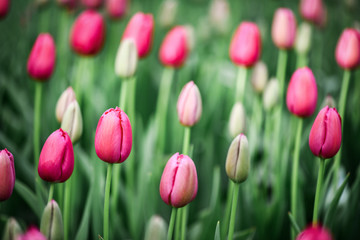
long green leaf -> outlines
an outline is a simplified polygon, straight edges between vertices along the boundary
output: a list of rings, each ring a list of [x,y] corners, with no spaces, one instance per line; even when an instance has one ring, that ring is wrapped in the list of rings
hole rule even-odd
[[[256,229],[253,226],[252,228],[246,229],[242,231],[237,232],[235,233],[233,238],[236,239],[245,238],[246,236],[246,239],[253,239],[253,238],[255,234]]]
[[[220,233],[220,221],[218,221],[216,226],[214,240],[221,240]]]
[[[42,210],[43,210],[45,206],[42,202],[41,200],[39,203],[38,199],[31,189],[29,188],[19,180],[16,180],[15,185],[15,189],[17,192],[23,199],[31,208],[35,214],[36,214],[39,219],[41,218]]]
[[[301,232],[301,229],[295,219],[291,213],[292,212],[288,212],[288,215],[293,228],[296,232],[296,236],[297,235]]]
[[[88,194],[86,202],[86,204],[83,216],[81,221],[80,226],[77,232],[75,239],[76,240],[88,239],[89,225],[90,221],[90,217],[92,201],[92,193],[93,189],[91,189]]]

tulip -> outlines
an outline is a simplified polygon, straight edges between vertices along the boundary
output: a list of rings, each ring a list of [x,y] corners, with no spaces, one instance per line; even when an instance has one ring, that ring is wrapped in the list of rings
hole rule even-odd
[[[100,7],[101,3],[102,5],[102,0],[81,0],[82,5],[83,5],[88,8],[96,8]]]
[[[8,11],[9,11],[10,4],[10,0],[0,0],[0,19],[6,16]]]
[[[135,74],[137,67],[138,57],[136,48],[135,43],[132,39],[126,39],[122,41],[121,42],[117,52],[115,63],[115,71],[116,75],[123,78],[127,78],[131,77]]]
[[[68,8],[71,9],[72,9],[76,6],[77,2],[77,0],[57,0],[58,4]]]
[[[105,36],[105,23],[103,19],[102,15],[93,10],[86,10],[81,13],[75,21],[72,27],[70,35],[70,44],[74,51],[81,55],[94,55],[98,53],[102,48]]]
[[[278,103],[279,97],[279,83],[277,79],[272,77],[266,86],[263,96],[263,101],[264,109],[268,111],[272,109]]]
[[[178,1],[174,0],[164,0],[160,7],[159,14],[159,24],[163,27],[169,27],[173,25],[175,18],[177,14],[178,5]]]
[[[34,226],[31,226],[27,231],[25,234],[19,236],[17,240],[47,240],[45,236]]]
[[[160,183],[160,195],[163,201],[167,204],[172,206],[176,208],[180,208],[186,205],[192,201],[196,197],[198,188],[198,182],[196,168],[194,163],[191,158],[186,155],[179,155],[179,153],[175,153],[168,161],[163,172]]]
[[[166,66],[173,67],[181,67],[186,60],[188,54],[189,46],[187,38],[187,33],[186,29],[182,26],[176,26],[166,35],[161,45],[159,53],[159,58],[162,64]]]
[[[126,13],[128,7],[129,1],[127,0],[106,0],[105,2],[107,11],[111,18],[118,19],[122,18]]]
[[[231,44],[229,49],[230,59],[237,65],[248,67],[250,67],[255,64],[258,60],[260,56],[261,50],[261,39],[260,32],[258,27],[255,23],[249,22],[242,22],[237,29],[232,38]]]
[[[312,32],[311,27],[308,23],[304,22],[303,23],[302,22],[297,30],[295,45],[295,49],[297,53],[302,54],[306,54],[309,52],[311,45],[311,38]]]
[[[76,98],[75,93],[72,87],[68,87],[61,95],[57,102],[56,107],[56,117],[59,123],[61,123],[63,118],[63,116],[68,106],[74,101],[76,101]]]
[[[3,238],[1,239],[6,240],[17,240],[19,236],[19,235],[23,233],[20,226],[16,220],[16,219],[12,218],[9,218],[6,224],[4,231]]]
[[[227,33],[229,29],[230,17],[231,16],[230,12],[230,8],[229,4],[227,0],[212,0],[209,11],[209,19],[210,23],[212,26],[216,31],[217,32],[221,34],[225,34]]]
[[[198,122],[201,116],[202,110],[202,105],[201,96],[198,88],[194,82],[192,81],[191,81],[185,85],[182,90],[179,96],[177,104],[177,111],[179,120],[181,124],[188,127],[192,126]]]
[[[12,154],[5,148],[5,149],[1,150],[0,153],[0,202],[3,201],[7,200],[12,194],[15,183],[15,176],[14,159]]]
[[[83,122],[79,104],[76,100],[72,102],[71,102],[67,108],[64,114],[64,116],[61,124],[61,128],[68,133],[69,136],[73,144],[74,143],[81,137],[83,129]]]
[[[126,160],[129,155],[131,151],[132,145],[132,131],[130,122],[125,112],[120,109],[121,108],[116,107],[115,109],[111,108],[104,112],[100,118],[97,127],[95,135],[95,148],[97,156],[102,160],[109,163],[120,163]]]
[[[311,129],[309,137],[309,145],[311,150],[314,155],[323,158],[332,158],[339,151],[341,144],[342,133],[341,128],[341,118],[336,109],[327,106],[320,111],[315,120]]]
[[[64,238],[64,229],[61,212],[59,207],[55,200],[51,200],[47,205],[44,210],[41,220],[41,224],[40,228],[41,232],[45,235],[47,239],[56,240],[63,240]]]
[[[296,70],[292,76],[288,87],[286,99],[286,103],[288,108],[291,113],[299,117],[307,117],[311,116],[314,112],[316,108],[317,100],[317,88],[315,78],[312,72],[308,67],[303,67],[305,68],[300,68]]]
[[[154,27],[154,22],[152,14],[146,14],[139,12],[132,17],[127,26],[124,32],[122,39],[128,39],[130,38],[134,40],[137,47],[138,54],[139,58],[144,58],[150,51],[152,46]]]
[[[283,49],[289,49],[293,47],[295,41],[296,31],[296,19],[292,11],[292,10],[285,8],[279,8],[275,13],[272,24],[272,38],[274,43],[278,48]]]
[[[310,226],[308,227],[300,233],[299,234],[296,238],[296,240],[331,240],[333,239],[330,233],[326,228],[319,226]]]
[[[240,102],[236,102],[233,107],[230,114],[229,126],[228,126],[231,137],[234,137],[245,131],[246,122],[245,111],[243,104]]]
[[[43,33],[38,36],[32,49],[27,63],[27,70],[29,75],[34,79],[40,81],[44,81],[48,79],[52,74],[54,69],[55,63],[56,53],[55,44],[53,39],[51,35],[47,33]]]
[[[260,61],[255,64],[255,65],[252,72],[251,82],[254,90],[258,93],[262,93],[263,92],[267,82],[268,78],[268,71],[267,67],[265,63],[261,61]]]
[[[157,215],[153,215],[150,219],[146,229],[145,236],[144,240],[165,240],[167,235],[167,225],[163,218]]]
[[[323,5],[322,0],[301,0],[300,3],[300,13],[302,17],[306,20],[314,23],[318,22],[321,18],[323,14],[324,9]]]
[[[349,29],[345,29],[341,35],[337,44],[336,50],[335,54],[336,60],[339,66],[345,69],[352,69],[357,67],[360,63],[360,34],[357,30],[348,28]]]
[[[68,134],[60,128],[52,133],[47,139],[41,151],[40,156],[38,168],[38,173],[41,178],[46,181],[51,182],[63,182],[67,180],[71,175],[73,171],[74,165],[74,157],[73,146],[70,138]]]

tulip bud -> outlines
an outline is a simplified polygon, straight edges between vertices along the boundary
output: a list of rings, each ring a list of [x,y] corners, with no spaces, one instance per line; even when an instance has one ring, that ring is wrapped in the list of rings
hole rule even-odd
[[[202,105],[201,96],[198,88],[194,82],[192,81],[191,81],[185,85],[182,90],[179,96],[177,104],[177,111],[179,120],[182,125],[190,127],[197,123],[199,120],[201,116],[202,110]]]
[[[63,240],[64,238],[64,229],[62,217],[60,209],[58,205],[55,200],[51,200],[47,205],[44,210],[41,220],[40,231],[45,235],[47,239],[56,240]]]
[[[167,204],[177,208],[183,207],[192,201],[196,197],[198,188],[198,182],[196,168],[194,163],[192,159],[186,155],[179,155],[179,153],[175,153],[168,161],[166,165],[161,178],[160,187],[160,195],[163,201]]]
[[[312,226],[312,225],[308,227],[300,233],[299,234],[296,238],[296,240],[333,240],[333,239],[330,233],[326,228],[319,226]]]
[[[163,27],[168,27],[172,26],[176,17],[177,13],[178,6],[178,2],[175,0],[164,0],[161,5],[160,7],[159,16],[159,24]]]
[[[121,108],[116,107],[115,109],[111,108],[104,112],[100,118],[97,127],[95,135],[95,148],[97,156],[102,160],[109,163],[120,163],[126,160],[129,155],[131,151],[132,145],[132,131],[130,122],[125,112],[120,109]]]
[[[70,138],[68,134],[60,128],[52,133],[47,139],[44,145],[40,154],[38,169],[38,173],[41,178],[45,181],[52,182],[63,182],[67,180],[71,175],[73,171],[74,165],[74,157],[73,146]]]
[[[152,14],[145,14],[141,12],[138,12],[131,18],[125,30],[123,35],[122,40],[127,39],[133,39],[137,48],[139,58],[144,58],[150,51],[152,46],[154,27],[154,22]]]
[[[341,128],[341,118],[335,108],[330,108],[327,106],[320,111],[315,120],[311,129],[309,137],[309,143],[310,149],[314,155],[323,158],[331,158],[336,155],[336,154],[340,148],[342,135]]]
[[[138,58],[135,42],[131,39],[126,39],[122,40],[118,49],[115,61],[115,72],[117,76],[124,78],[128,78],[134,75],[136,71],[137,66]]]
[[[306,20],[310,22],[315,23],[322,17],[323,11],[323,7],[322,0],[301,0],[300,3],[300,13],[302,17]]]
[[[22,232],[21,228],[18,223],[13,217],[9,218],[6,224],[4,231],[3,238],[1,239],[6,240],[17,240],[19,235],[23,233]]]
[[[105,24],[102,15],[93,10],[86,10],[81,13],[75,21],[72,27],[70,35],[70,45],[74,51],[81,55],[94,55],[98,53],[102,48],[105,36]]]
[[[237,29],[232,38],[231,44],[229,50],[230,58],[234,64],[247,67],[250,67],[255,64],[258,60],[260,56],[261,50],[261,38],[259,29],[255,23],[249,22],[242,22]]]
[[[0,0],[0,19],[6,16],[9,9],[10,4],[10,0]]]
[[[227,33],[229,29],[230,17],[230,9],[229,4],[227,0],[212,0],[209,11],[209,19],[212,26],[216,31],[217,33],[221,34],[225,34]]]
[[[106,0],[106,8],[108,13],[111,18],[118,19],[122,18],[126,13],[128,7],[129,1],[127,0]]]
[[[307,117],[311,116],[314,112],[316,108],[317,100],[317,88],[315,78],[312,72],[308,67],[303,67],[305,68],[300,68],[296,70],[292,76],[288,86],[286,99],[286,103],[288,108],[291,113],[299,117]]]
[[[45,236],[34,226],[31,226],[24,235],[20,235],[17,240],[47,240]]]
[[[311,27],[308,23],[304,22],[302,23],[301,23],[297,31],[295,45],[295,49],[297,53],[302,54],[306,54],[310,50],[311,44],[311,39],[312,31]]]
[[[97,8],[101,6],[102,2],[102,0],[81,0],[82,5],[88,8]]]
[[[1,150],[0,153],[0,202],[7,200],[12,194],[15,182],[15,176],[14,159],[12,154],[5,148],[6,149]]]
[[[292,11],[292,10],[285,8],[279,8],[275,13],[272,24],[272,38],[274,43],[278,48],[283,49],[289,49],[293,47],[295,41],[296,31],[296,19]]]
[[[189,25],[185,25],[184,27],[186,32],[187,46],[190,53],[193,49],[194,49],[196,40],[195,35],[195,30],[193,26]]]
[[[236,102],[231,111],[229,123],[229,132],[231,137],[233,138],[241,133],[245,131],[246,121],[246,117],[245,110],[242,103],[240,102]]]
[[[70,103],[77,100],[76,99],[75,93],[72,87],[68,87],[61,95],[57,102],[56,107],[56,117],[59,123],[61,123],[65,112]]]
[[[72,142],[73,143],[74,143],[81,137],[83,129],[83,122],[79,104],[76,100],[72,102],[71,102],[67,108],[64,114],[61,126],[62,129],[67,132]]]
[[[321,108],[323,108],[327,106],[330,108],[336,108],[336,103],[334,99],[331,95],[327,95],[323,101],[322,105],[321,103]]]
[[[167,238],[167,230],[168,228],[166,223],[163,218],[157,215],[153,215],[150,219],[146,229],[145,236],[144,240],[166,240]]]
[[[268,111],[272,109],[278,102],[279,98],[279,83],[277,79],[272,77],[266,86],[263,96],[263,101],[264,109]]]
[[[326,6],[323,6],[323,7],[318,19],[316,19],[314,23],[316,24],[316,26],[321,28],[325,27],[325,26],[327,22],[327,10]]]
[[[260,61],[255,64],[255,65],[252,72],[251,82],[254,90],[258,93],[262,93],[263,92],[267,82],[268,78],[268,71],[267,67],[265,63],[261,61]]]
[[[69,9],[73,9],[76,5],[77,4],[77,0],[57,0],[58,4],[63,6]]]
[[[357,30],[348,28],[349,29],[345,29],[341,35],[337,44],[336,50],[335,54],[336,60],[339,66],[345,69],[352,69],[357,67],[360,63],[360,34]]]
[[[29,75],[34,79],[40,81],[44,81],[48,79],[52,74],[54,69],[55,63],[56,53],[55,44],[53,39],[51,35],[47,33],[43,33],[38,36],[32,49],[27,63],[27,70]]]

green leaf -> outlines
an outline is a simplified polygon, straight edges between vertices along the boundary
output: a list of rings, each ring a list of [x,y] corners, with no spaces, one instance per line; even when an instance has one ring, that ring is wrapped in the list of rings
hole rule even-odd
[[[254,235],[255,235],[256,229],[253,227],[242,231],[236,232],[233,237],[235,239],[240,239],[244,238],[249,239],[253,239]]]
[[[296,232],[296,236],[297,235],[301,232],[301,229],[295,219],[291,213],[292,212],[288,212],[288,215],[293,228]]]
[[[40,220],[42,212],[42,211],[45,207],[45,205],[42,201],[38,201],[38,199],[34,193],[33,194],[32,190],[20,181],[16,179],[15,184],[15,189],[17,192],[30,207]]]
[[[83,216],[81,221],[80,226],[77,232],[75,239],[76,240],[88,239],[89,226],[90,218],[90,213],[92,202],[92,193],[93,189],[91,189],[88,194],[86,202],[86,204]]]
[[[220,221],[218,221],[216,226],[214,240],[221,240],[220,233]]]

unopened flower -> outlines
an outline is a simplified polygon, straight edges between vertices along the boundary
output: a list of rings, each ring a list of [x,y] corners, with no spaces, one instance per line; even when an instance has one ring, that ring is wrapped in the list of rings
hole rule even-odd
[[[322,0],[301,0],[300,3],[300,13],[303,18],[308,21],[314,23],[318,22],[319,20],[322,16],[324,10],[322,9],[324,8],[323,5]]]
[[[81,0],[82,5],[88,8],[96,8],[100,7],[103,1],[104,0]]]
[[[326,228],[319,226],[314,226],[312,225],[308,227],[300,233],[299,234],[296,238],[296,240],[333,240],[333,239],[330,233]]]
[[[264,109],[268,111],[272,109],[278,102],[279,98],[279,83],[277,79],[276,78],[272,78],[267,84],[263,94],[263,101]]]
[[[40,231],[45,235],[47,239],[56,240],[63,240],[64,238],[64,228],[63,224],[62,215],[59,207],[55,200],[51,200],[47,205],[44,210],[41,220]]]
[[[166,223],[164,219],[160,216],[156,215],[153,215],[150,219],[146,228],[145,237],[144,239],[147,240],[166,240],[167,238],[167,232],[168,228]]]
[[[0,151],[0,202],[3,201],[7,200],[12,194],[15,183],[15,177],[14,158],[13,156],[6,148]]]
[[[297,53],[304,54],[308,53],[309,49],[310,51],[311,43],[311,38],[312,32],[310,24],[306,22],[302,22],[304,23],[301,23],[297,30],[295,45],[295,49]]]
[[[110,17],[115,19],[119,19],[123,17],[126,13],[128,8],[129,2],[129,0],[106,0],[105,2],[107,11]]]
[[[138,59],[137,51],[135,43],[133,39],[126,39],[122,40],[118,49],[115,61],[115,72],[117,76],[124,78],[128,78],[134,75],[136,71]]]
[[[65,112],[70,103],[71,103],[76,100],[75,92],[74,91],[72,87],[68,87],[61,95],[57,102],[56,107],[56,117],[59,123],[61,123]]]
[[[21,235],[15,240],[47,240],[45,236],[39,231],[37,227],[33,226],[32,226],[30,227],[29,227],[26,233],[22,235]]]
[[[229,124],[228,125],[230,136],[233,138],[241,133],[242,133],[245,131],[246,121],[246,116],[244,107],[242,103],[240,102],[236,102],[233,107],[230,114]]]
[[[272,38],[274,43],[278,48],[283,49],[289,49],[293,47],[295,41],[296,33],[296,19],[291,9],[285,8],[280,8],[276,10],[273,20],[272,25]]]
[[[176,17],[178,8],[178,1],[174,0],[163,0],[163,1],[160,7],[159,14],[159,24],[163,27],[168,27],[172,26]]]
[[[229,4],[227,0],[212,0],[209,11],[209,19],[212,26],[217,33],[221,34],[225,34],[229,31],[230,21],[230,13],[231,15]]]
[[[357,67],[360,63],[360,33],[355,29],[354,29],[349,28],[344,30],[339,39],[337,45],[335,54],[336,60],[339,66],[345,69],[352,69]]]
[[[194,82],[192,81],[191,81],[185,85],[182,90],[179,96],[177,104],[177,111],[179,120],[182,125],[187,126],[192,126],[198,122],[201,116],[202,110],[202,104],[200,92],[198,88]]]
[[[75,100],[70,103],[65,112],[63,116],[63,119],[61,124],[61,128],[68,133],[69,136],[73,144],[74,143],[81,137],[83,129],[83,122],[80,107],[77,101]]]
[[[265,63],[261,61],[260,61],[255,64],[255,65],[252,72],[251,81],[253,88],[257,93],[261,93],[264,91],[266,84],[268,80],[268,71],[267,67]]]
[[[20,226],[16,220],[16,219],[13,218],[11,216],[8,220],[4,229],[4,233],[2,237],[3,240],[17,240],[19,236],[19,235],[23,233]]]
[[[6,16],[9,10],[10,4],[10,0],[0,0],[0,19]]]

